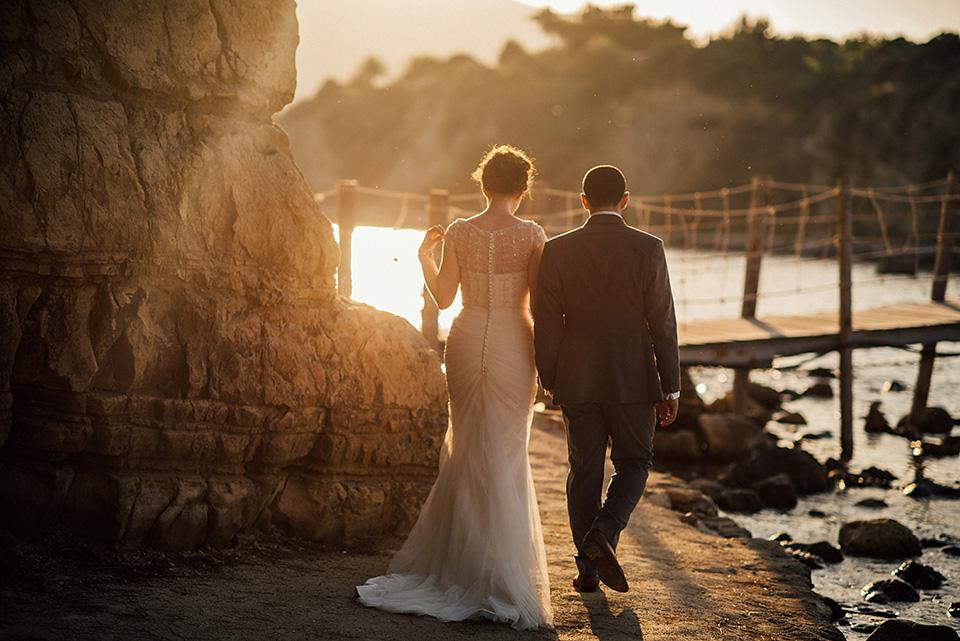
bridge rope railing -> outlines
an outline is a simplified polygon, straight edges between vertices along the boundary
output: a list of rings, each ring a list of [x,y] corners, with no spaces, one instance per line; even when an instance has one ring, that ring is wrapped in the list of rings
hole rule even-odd
[[[938,280],[945,282],[952,260],[952,220],[960,202],[956,179],[951,172],[946,178],[913,185],[889,187],[848,187],[844,185],[801,184],[758,178],[749,184],[688,193],[632,196],[624,213],[626,222],[662,238],[667,247],[679,317],[693,319],[736,311],[732,306],[741,302],[755,314],[758,301],[765,311],[788,308],[791,298],[819,308],[834,306],[838,299],[821,295],[839,286],[839,273],[828,266],[837,256],[841,233],[839,212],[842,205],[849,214],[853,286],[859,298],[867,304],[874,295],[892,283],[914,283],[918,291]],[[481,212],[486,203],[480,193],[455,194],[434,190],[427,194],[364,187],[353,181],[343,181],[335,188],[315,195],[331,218],[351,229],[358,224],[383,227],[422,229]],[[581,225],[586,219],[579,193],[536,184],[531,197],[522,204],[519,216],[540,223],[550,237]],[[937,252],[947,239],[951,242],[939,274],[934,273]],[[349,278],[345,265],[338,278]]]

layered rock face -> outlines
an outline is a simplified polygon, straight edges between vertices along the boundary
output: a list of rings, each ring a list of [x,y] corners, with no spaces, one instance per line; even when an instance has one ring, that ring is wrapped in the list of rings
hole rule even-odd
[[[59,525],[127,548],[142,545],[176,548],[200,543],[229,544],[244,529],[273,527],[309,539],[335,540],[409,528],[434,474],[446,417],[444,384],[437,356],[406,321],[336,296],[334,279],[339,253],[329,224],[293,163],[286,135],[271,118],[294,95],[297,30],[293,0],[178,0],[152,3],[127,0],[16,0],[6,3],[0,29],[0,90],[2,94],[0,202],[0,524],[27,534]]]

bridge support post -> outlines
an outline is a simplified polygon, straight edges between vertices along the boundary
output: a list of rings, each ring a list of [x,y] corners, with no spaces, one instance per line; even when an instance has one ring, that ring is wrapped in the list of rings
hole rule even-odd
[[[840,288],[838,341],[839,345],[840,374],[839,381],[840,386],[841,442],[841,460],[845,462],[852,460],[854,446],[853,437],[853,365],[851,340],[852,336],[852,241],[853,237],[852,214],[850,210],[850,193],[846,179],[842,176],[838,181],[836,206],[838,223],[837,250]]]
[[[752,184],[750,209],[745,250],[746,262],[744,288],[741,317],[746,318],[755,318],[759,288],[760,271],[764,249],[770,196],[767,178],[753,177]],[[747,409],[749,397],[750,369],[751,368],[735,368],[732,398],[733,412],[743,415]]]
[[[959,192],[956,173],[951,169],[948,173],[945,195],[942,203],[939,223],[931,300],[935,302],[944,302],[950,270],[952,263],[952,253],[955,237],[957,211],[960,205],[954,198]],[[937,342],[923,344],[919,368],[910,417],[911,423],[918,423],[927,406],[936,352]]]
[[[424,302],[422,312],[422,334],[435,350],[442,353],[439,337],[439,309],[425,285],[422,292]],[[438,224],[446,226],[448,220],[449,210],[449,193],[445,190],[430,190],[426,207],[428,229]]]

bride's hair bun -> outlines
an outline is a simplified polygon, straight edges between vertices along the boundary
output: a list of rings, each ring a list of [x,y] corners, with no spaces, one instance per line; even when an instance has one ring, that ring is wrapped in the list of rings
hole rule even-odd
[[[499,145],[492,148],[484,157],[477,168],[472,174],[472,178],[479,183],[482,188],[491,193],[506,194],[526,193],[531,185],[536,172],[531,158],[524,152],[509,145]]]

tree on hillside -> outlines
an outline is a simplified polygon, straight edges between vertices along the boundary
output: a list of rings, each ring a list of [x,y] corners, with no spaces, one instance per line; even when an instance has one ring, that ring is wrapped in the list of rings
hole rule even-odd
[[[685,42],[686,27],[674,25],[669,19],[661,24],[645,19],[638,20],[634,18],[635,5],[627,4],[605,8],[588,4],[580,14],[570,19],[557,14],[548,8],[544,9],[533,17],[545,33],[559,37],[565,48],[571,51],[579,51],[596,39],[606,39],[619,47],[631,52],[652,50]]]

